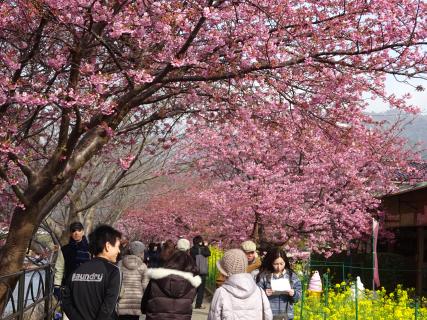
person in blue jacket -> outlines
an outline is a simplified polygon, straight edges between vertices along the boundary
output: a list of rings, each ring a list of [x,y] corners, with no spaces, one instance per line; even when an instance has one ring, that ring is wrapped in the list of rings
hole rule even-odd
[[[294,304],[301,298],[302,292],[301,282],[296,274],[291,268],[289,261],[284,250],[278,247],[274,247],[268,251],[263,261],[260,272],[257,277],[257,284],[264,290],[269,300],[273,315],[273,320],[292,320],[294,317]],[[272,283],[278,284],[273,286]]]

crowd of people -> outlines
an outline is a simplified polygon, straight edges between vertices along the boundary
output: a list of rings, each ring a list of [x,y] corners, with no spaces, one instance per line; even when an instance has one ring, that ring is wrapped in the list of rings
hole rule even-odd
[[[61,248],[55,268],[54,294],[61,303],[64,319],[78,320],[101,319],[137,320],[144,313],[147,320],[191,320],[193,309],[204,309],[203,301],[208,270],[208,258],[211,254],[208,245],[200,235],[193,238],[193,245],[186,238],[180,238],[176,243],[170,240],[161,243],[150,243],[147,249],[142,241],[127,242],[119,231],[108,225],[100,225],[86,238],[84,234],[84,226],[79,222],[75,222],[70,225],[70,242]],[[269,248],[262,260],[257,254],[256,244],[250,240],[242,242],[239,248],[227,250],[217,264],[216,289],[209,309],[208,320],[248,319],[255,320],[289,320],[294,318],[293,305],[301,298],[301,282],[291,267],[285,252],[279,247]]]

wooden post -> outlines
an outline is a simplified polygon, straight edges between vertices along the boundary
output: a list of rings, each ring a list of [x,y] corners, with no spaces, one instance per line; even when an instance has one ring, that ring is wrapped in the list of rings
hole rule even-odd
[[[421,296],[423,287],[423,276],[424,254],[424,227],[422,226],[418,226],[417,229],[417,252],[416,271],[417,269],[416,276],[416,291],[419,296]]]

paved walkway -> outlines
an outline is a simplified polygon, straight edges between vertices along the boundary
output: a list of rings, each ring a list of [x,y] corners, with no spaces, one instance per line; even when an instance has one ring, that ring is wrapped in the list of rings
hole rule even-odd
[[[193,311],[192,320],[207,320],[207,319],[209,308],[210,307],[209,303],[205,302],[204,305],[207,308],[203,309],[193,309]]]
[[[203,309],[193,309],[193,311],[192,320],[207,320],[208,313],[210,305],[209,302],[205,301],[203,305],[207,308]],[[145,320],[145,316],[141,316],[140,319],[141,320]]]

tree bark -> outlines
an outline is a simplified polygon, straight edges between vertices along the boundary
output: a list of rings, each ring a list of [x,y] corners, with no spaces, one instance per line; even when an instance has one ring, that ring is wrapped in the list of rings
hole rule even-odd
[[[7,238],[5,245],[0,249],[0,275],[6,275],[15,273],[21,270],[22,268],[27,248],[34,233],[39,224],[37,220],[37,207],[35,206],[26,210],[19,207],[15,208]],[[6,302],[7,304],[8,291],[13,290],[19,277],[9,277],[0,283],[0,310],[3,310]]]
[[[251,237],[256,244],[259,245],[263,242],[264,238],[264,229],[259,213],[256,212],[255,215],[255,220],[252,231],[251,236]]]
[[[88,211],[88,212],[85,216],[84,222],[85,230],[86,234],[90,234],[92,231],[94,225],[95,211],[95,207],[91,207]]]
[[[72,176],[58,184],[46,183],[35,184],[29,187],[26,194],[39,196],[26,197],[33,200],[29,202],[25,208],[17,206],[14,210],[5,245],[0,249],[0,277],[22,271],[25,255],[31,239],[44,219],[49,213],[69,191],[74,181],[74,174]],[[0,311],[7,302],[8,292],[9,288],[13,290],[17,282],[17,277],[10,277],[0,285]],[[39,173],[42,178],[44,173]],[[38,181],[42,181],[41,177]]]

